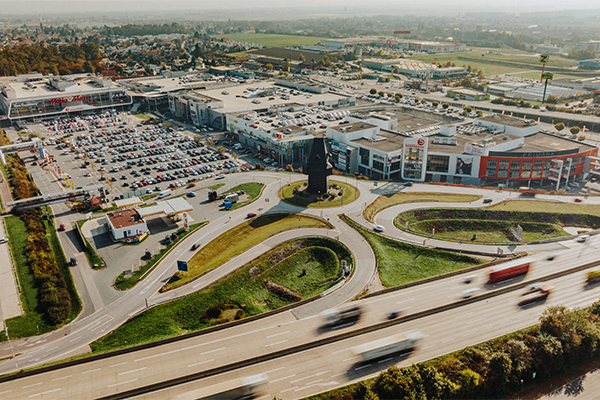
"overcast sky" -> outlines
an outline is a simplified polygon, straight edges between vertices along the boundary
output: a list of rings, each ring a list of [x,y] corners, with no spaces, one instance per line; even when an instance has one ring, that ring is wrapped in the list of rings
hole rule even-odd
[[[454,14],[472,11],[477,12],[489,11],[515,13],[520,12],[570,10],[600,8],[600,1],[596,0],[468,0],[378,0],[374,1],[356,0],[295,0],[223,0],[219,1],[209,0],[123,0],[119,1],[113,0],[14,0],[10,1],[0,0],[0,15],[13,14],[58,13],[104,12],[111,13],[122,11],[136,11],[215,10],[232,11],[251,8],[255,11],[259,9],[267,9],[305,8],[316,14],[331,14],[331,12],[348,13],[365,11],[371,14],[396,14],[406,12],[422,14],[438,14],[442,13]]]

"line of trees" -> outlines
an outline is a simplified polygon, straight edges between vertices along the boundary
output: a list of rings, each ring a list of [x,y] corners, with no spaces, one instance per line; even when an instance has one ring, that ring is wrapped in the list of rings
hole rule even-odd
[[[51,325],[58,325],[66,321],[71,312],[71,297],[65,280],[52,253],[46,234],[42,213],[39,208],[25,210],[17,210],[12,213],[19,217],[25,223],[28,235],[25,252],[29,268],[35,280],[38,291],[39,306],[47,321]],[[21,199],[39,195],[39,191],[30,176],[24,164],[18,155],[6,155],[7,162],[6,166],[9,174],[9,182],[15,199]],[[0,131],[0,144],[11,144],[4,131]]]
[[[540,318],[540,325],[502,338],[464,349],[458,352],[437,359],[433,361],[421,363],[404,368],[391,367],[377,376],[372,383],[361,382],[346,389],[335,390],[326,394],[328,399],[344,400],[348,399],[425,399],[504,398],[519,391],[536,380],[544,380],[549,379],[591,358],[599,356],[600,326],[600,302],[596,302],[588,310],[571,310],[561,306],[549,307]]]
[[[99,46],[93,43],[85,43],[81,45],[72,44],[57,46],[25,45],[21,45],[13,47],[6,46],[0,50],[0,76],[9,76],[30,73],[35,71],[43,74],[66,75],[76,73],[92,73],[98,70],[105,69],[105,65],[101,62],[102,56]]]

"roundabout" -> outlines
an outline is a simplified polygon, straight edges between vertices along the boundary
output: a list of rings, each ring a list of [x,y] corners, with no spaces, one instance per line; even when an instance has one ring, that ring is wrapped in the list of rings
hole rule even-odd
[[[300,207],[313,208],[331,208],[340,207],[351,203],[360,197],[360,192],[357,187],[341,181],[330,179],[327,193],[319,194],[308,193],[307,189],[308,185],[308,181],[304,180],[291,183],[281,188],[278,194],[280,199],[286,202]]]

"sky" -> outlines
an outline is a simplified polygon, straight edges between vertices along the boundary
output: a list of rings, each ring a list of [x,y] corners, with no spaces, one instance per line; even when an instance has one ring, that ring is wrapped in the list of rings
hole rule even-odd
[[[600,2],[596,0],[484,0],[384,0],[375,1],[353,0],[303,0],[299,1],[281,0],[223,0],[219,1],[209,0],[120,0],[76,0],[0,0],[0,16],[10,14],[59,13],[117,13],[121,11],[132,12],[192,10],[196,11],[211,10],[221,10],[225,16],[228,11],[237,14],[240,10],[249,9],[259,14],[261,9],[270,14],[273,9],[282,10],[304,10],[315,15],[337,13],[400,14],[404,13],[427,14],[455,14],[469,12],[497,12],[518,13],[523,12],[595,9],[600,8]]]

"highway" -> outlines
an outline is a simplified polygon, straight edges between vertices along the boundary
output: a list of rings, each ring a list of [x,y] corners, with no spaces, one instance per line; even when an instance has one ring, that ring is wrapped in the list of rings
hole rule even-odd
[[[342,207],[322,210],[304,209],[278,201],[277,192],[283,183],[305,178],[301,176],[268,172],[252,175],[252,179],[263,180],[267,187],[260,199],[251,205],[227,214],[217,212],[208,226],[197,231],[175,248],[142,282],[129,291],[116,293],[114,301],[99,306],[97,291],[103,290],[84,278],[89,271],[80,269],[78,289],[82,281],[88,290],[84,300],[97,296],[94,309],[67,326],[51,333],[15,343],[18,357],[0,362],[0,373],[7,373],[66,358],[86,350],[88,344],[108,333],[145,308],[201,289],[281,242],[304,235],[318,235],[336,237],[352,250],[357,263],[354,275],[340,288],[329,295],[306,305],[253,322],[164,345],[0,384],[0,393],[5,398],[23,398],[29,396],[44,398],[96,398],[268,354],[380,322],[384,312],[400,307],[410,314],[457,301],[459,294],[467,288],[457,276],[363,301],[367,313],[358,325],[317,335],[317,329],[321,322],[315,315],[350,300],[363,291],[376,272],[376,260],[371,248],[359,234],[340,220],[336,215],[344,213],[366,227],[373,226],[362,218],[362,209],[380,194],[396,190],[475,193],[498,201],[511,198],[509,192],[496,192],[481,189],[418,185],[409,188],[390,183],[374,188],[371,183],[348,180],[361,190],[357,200]],[[293,230],[272,237],[198,280],[179,289],[158,295],[158,290],[176,269],[176,260],[192,257],[189,247],[196,242],[207,243],[224,231],[244,221],[246,213],[254,210],[262,212],[298,212],[328,218],[334,229]],[[554,262],[543,261],[527,275],[527,280],[538,279],[556,271],[593,261],[596,244],[594,239],[583,245],[571,240],[539,245],[506,247],[505,253],[526,249],[532,253],[561,252]],[[422,239],[393,227],[393,217],[408,207],[456,207],[458,203],[412,204],[390,207],[377,215],[376,221],[387,226],[386,236],[417,243]],[[302,393],[290,389],[296,382],[275,377],[268,388],[279,397],[288,398],[300,397],[327,389],[316,384]],[[429,240],[427,245],[495,254],[496,246]],[[437,315],[453,314],[474,307],[487,314],[488,302],[511,295],[505,294],[488,300],[460,307]],[[543,307],[538,307],[533,311],[519,312],[519,327],[534,324]],[[477,334],[476,339],[484,340],[503,334],[492,326]],[[569,300],[589,304],[599,297],[595,288],[586,292],[584,298]],[[485,273],[481,272],[469,287],[482,286],[481,294],[494,288],[484,288]],[[361,378],[351,373],[335,380],[339,385]],[[368,367],[358,366],[359,371],[373,373],[386,366],[382,364]],[[250,179],[251,174],[238,174],[225,178],[237,182]],[[405,324],[416,324],[429,329],[429,316],[420,321],[411,321]],[[74,218],[70,213],[57,213],[57,223]],[[435,340],[431,337],[415,355],[429,355],[427,342]],[[442,354],[450,345],[434,345],[437,355]],[[545,196],[549,199],[572,202],[574,198]],[[303,357],[316,350],[309,350],[285,358]],[[301,362],[305,369],[316,375],[311,363]],[[473,338],[456,340],[458,348]],[[600,199],[588,198],[585,203],[600,204]],[[481,201],[460,206],[483,207]],[[575,275],[581,287],[583,272]],[[351,340],[359,342],[367,340],[361,337]],[[385,333],[373,332],[366,335],[381,335]],[[513,325],[501,325],[511,331]],[[557,285],[557,299],[562,294]],[[35,182],[42,177],[34,175]],[[278,385],[288,385],[280,390]],[[8,351],[4,345],[0,351]]]

